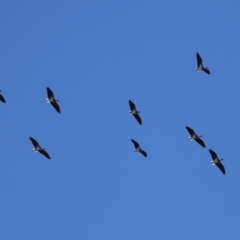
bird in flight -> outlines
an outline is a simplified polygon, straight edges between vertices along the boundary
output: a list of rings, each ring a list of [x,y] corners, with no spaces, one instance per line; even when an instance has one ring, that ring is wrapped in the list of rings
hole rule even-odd
[[[56,100],[54,97],[54,95],[52,91],[48,86],[47,88],[47,92],[48,98],[46,98],[46,100],[47,102],[52,104],[52,105],[59,114],[60,112],[60,108],[57,102],[60,100]]]
[[[194,131],[194,130],[187,126],[186,127],[186,128],[190,135],[189,140],[194,140],[200,144],[201,146],[205,148],[205,145],[203,141],[200,137],[201,137],[203,136],[198,136]]]
[[[142,153],[144,157],[147,157],[147,153],[143,150],[141,149],[139,143],[132,139],[131,140],[133,143],[135,147],[136,148],[132,151],[137,152],[138,152]]]
[[[45,156],[46,158],[51,159],[49,155],[45,150],[44,148],[41,148],[37,141],[31,137],[29,137],[29,138],[34,146],[34,147],[33,151],[38,152],[39,152]]]
[[[197,62],[197,68],[194,70],[198,71],[201,70],[208,74],[210,74],[210,72],[208,68],[203,66],[203,62],[201,57],[198,52],[197,54],[196,52]]]
[[[129,113],[133,115],[141,126],[142,122],[142,121],[138,113],[140,113],[140,111],[137,111],[137,110],[134,103],[130,100],[129,101],[130,109]]]
[[[209,151],[212,157],[212,162],[211,160],[212,165],[216,165],[221,171],[224,175],[225,173],[225,169],[222,163],[220,162],[224,160],[225,159],[219,159],[217,155],[213,150],[209,149]]]

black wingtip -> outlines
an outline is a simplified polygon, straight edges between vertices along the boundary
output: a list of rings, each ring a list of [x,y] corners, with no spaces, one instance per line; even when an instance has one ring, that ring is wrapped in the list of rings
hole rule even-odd
[[[208,73],[206,74],[210,75],[210,70],[208,69],[203,70],[206,72],[204,73]]]
[[[4,103],[6,103],[6,101],[4,97],[0,94],[0,101]]]

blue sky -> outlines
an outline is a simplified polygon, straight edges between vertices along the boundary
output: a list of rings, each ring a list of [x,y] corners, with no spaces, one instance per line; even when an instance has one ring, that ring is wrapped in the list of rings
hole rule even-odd
[[[197,239],[240,239],[239,220],[240,132],[239,56],[240,52],[239,15],[240,5],[238,1],[184,1],[89,1],[1,1],[0,6],[1,53],[0,90],[8,103],[0,103],[1,128],[0,195],[0,239],[8,240],[89,239],[152,239]],[[50,87],[60,102],[61,114],[57,113],[46,101],[46,87]],[[213,149],[223,161],[226,171],[225,177],[217,167],[210,164],[209,148]],[[46,148],[52,159],[48,161],[45,157],[32,151],[33,147],[29,140],[30,135]],[[185,126],[189,126],[202,136],[207,146],[203,148],[195,142],[190,142]],[[128,114],[130,98],[141,112],[142,127]],[[202,56],[204,65],[210,67],[211,75],[196,71],[196,51]],[[148,154],[147,159],[138,153],[134,153],[131,138],[135,139]]]

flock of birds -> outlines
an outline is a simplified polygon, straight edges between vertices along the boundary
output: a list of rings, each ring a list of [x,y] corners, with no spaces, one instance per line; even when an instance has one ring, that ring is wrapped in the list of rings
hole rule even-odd
[[[219,159],[216,153],[211,149],[209,149],[212,159],[212,162],[211,160],[212,165],[216,165],[221,171],[224,175],[226,173],[223,164],[220,162],[224,160],[223,159]],[[193,129],[187,126],[186,127],[186,128],[190,135],[189,140],[194,140],[198,143],[203,147],[205,148],[206,147],[204,141],[202,140],[200,134],[199,136],[195,133]],[[140,111],[137,111],[135,104],[130,100],[129,101],[130,109],[129,113],[133,115],[140,125],[142,124],[142,121],[140,116],[139,115]],[[199,53],[196,53],[197,61],[197,68],[194,70],[199,71],[204,71],[205,73],[210,74],[210,70],[206,67],[203,66],[203,62],[201,57]],[[132,139],[131,140],[135,147],[135,148],[134,152],[138,152],[142,153],[144,157],[147,157],[147,153],[142,149],[141,148],[138,142]]]
[[[52,105],[58,113],[61,113],[60,108],[57,102],[60,100],[55,99],[52,91],[48,86],[47,88],[47,92],[48,98],[46,100],[47,102],[52,104]],[[38,152],[44,155],[46,158],[51,159],[50,155],[46,152],[46,150],[40,146],[38,142],[34,138],[30,137],[29,138],[30,140],[34,146],[34,147],[33,151]],[[0,101],[4,103],[6,103],[6,101],[4,97],[0,93]],[[2,92],[1,90],[0,92]]]
[[[46,98],[46,101],[52,105],[58,113],[61,113],[60,108],[58,104],[59,100],[55,99],[54,94],[51,89],[47,86],[47,94],[48,98]],[[224,175],[225,173],[225,169],[222,163],[220,162],[224,159],[219,159],[217,155],[213,150],[209,149],[212,159],[211,163],[219,168]],[[29,138],[30,140],[34,146],[34,147],[33,151],[38,152],[44,155],[46,158],[51,159],[50,155],[49,155],[45,149],[40,146],[38,142],[34,138],[30,137]],[[201,136],[198,136],[194,131],[194,130],[187,126],[186,128],[190,135],[189,140],[194,140],[198,143],[203,147],[206,148],[205,144],[201,138]],[[141,125],[142,123],[141,117],[139,115],[140,111],[137,111],[135,104],[130,100],[129,101],[130,109],[129,113],[133,115],[139,124]],[[201,57],[198,52],[197,54],[196,52],[197,62],[197,66],[196,71],[203,71],[208,74],[210,74],[210,72],[208,68],[203,66],[203,62]],[[145,157],[147,157],[147,153],[142,149],[141,148],[138,142],[133,139],[131,139],[135,147],[134,152],[140,152]],[[6,101],[0,92],[0,101],[4,103],[6,103]]]

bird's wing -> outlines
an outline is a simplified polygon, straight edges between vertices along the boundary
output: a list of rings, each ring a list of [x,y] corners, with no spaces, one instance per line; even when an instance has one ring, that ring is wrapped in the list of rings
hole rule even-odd
[[[46,157],[46,158],[51,159],[48,153],[44,150],[42,150],[38,151]]]
[[[188,131],[190,135],[194,135],[195,134],[194,130],[187,126],[186,127],[186,128]]]
[[[58,113],[61,113],[60,108],[57,102],[51,102],[52,105]]]
[[[34,146],[35,148],[39,146],[40,148],[40,146],[36,140],[31,137],[29,137],[29,138]]]
[[[134,114],[134,116],[140,125],[142,124],[142,121],[138,113],[136,114]]]
[[[211,155],[213,160],[216,158],[218,159],[218,156],[217,155],[213,150],[209,149],[209,151]]]
[[[205,145],[202,139],[198,137],[198,138],[195,139],[201,146],[205,148]]]
[[[54,97],[54,95],[52,91],[48,86],[47,88],[47,92],[48,98]]]
[[[141,151],[140,152],[145,156],[143,157],[147,157],[147,153],[143,150],[141,148]]]
[[[138,141],[137,143],[135,140],[131,139],[131,140],[133,143],[136,149],[137,148],[139,147]]]
[[[210,70],[208,68],[204,68],[202,69],[205,73],[210,74]]]
[[[225,169],[222,163],[220,161],[214,165],[218,165],[216,166],[220,169],[223,174],[225,174]]]
[[[0,94],[0,102],[1,100],[4,104],[6,102],[3,96]]]
[[[200,55],[198,54],[200,53],[196,53],[197,60],[197,64],[198,66],[202,65],[202,59]]]
[[[131,111],[133,111],[135,109],[136,110],[135,104],[130,100],[129,99],[129,103]]]

